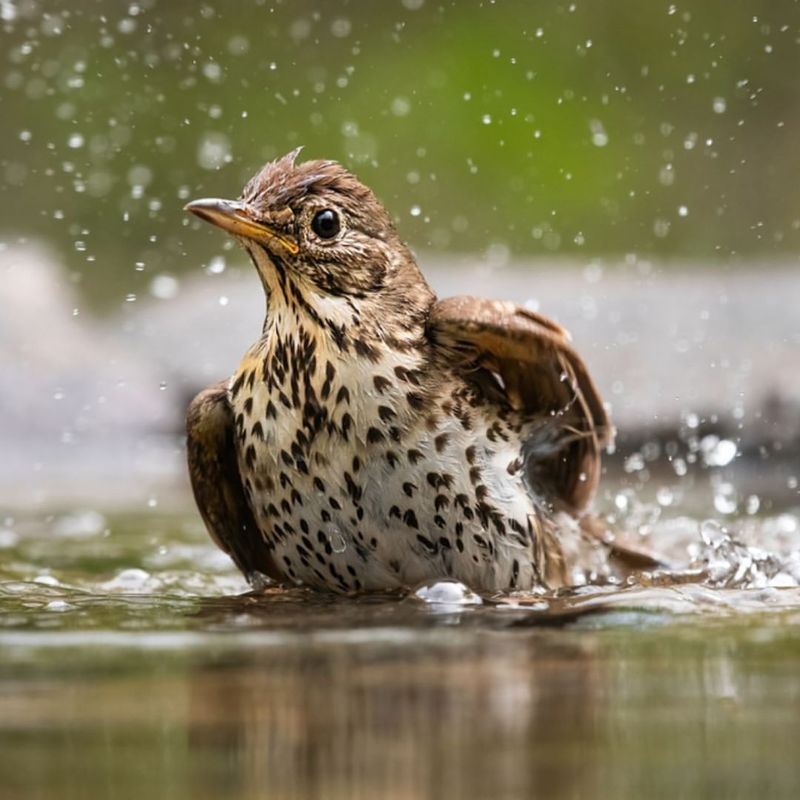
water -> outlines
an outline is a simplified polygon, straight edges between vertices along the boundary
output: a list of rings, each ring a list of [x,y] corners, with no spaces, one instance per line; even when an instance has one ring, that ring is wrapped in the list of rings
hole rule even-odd
[[[431,585],[408,595],[351,599],[272,589],[256,596],[208,539],[190,507],[175,502],[133,513],[90,510],[8,517],[0,527],[0,797],[58,798],[101,796],[334,798],[411,797],[518,798],[527,797],[751,797],[768,785],[771,797],[795,797],[800,781],[796,744],[800,735],[800,589],[797,582],[800,533],[796,508],[771,506],[766,513],[709,519],[681,513],[709,502],[698,489],[676,509],[652,507],[645,491],[611,488],[601,498],[624,534],[664,554],[671,566],[626,580],[610,577],[554,595],[480,598],[457,584]]]

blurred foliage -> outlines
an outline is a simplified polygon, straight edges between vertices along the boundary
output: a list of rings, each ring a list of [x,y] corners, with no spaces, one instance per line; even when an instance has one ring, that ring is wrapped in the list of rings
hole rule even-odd
[[[800,186],[797,144],[800,115],[800,9],[794,0],[692,0],[683,3],[599,2],[432,2],[428,0],[328,2],[142,2],[3,0],[0,4],[0,183],[2,243],[29,237],[50,240],[90,299],[114,305],[150,286],[154,276],[195,270],[231,245],[181,212],[185,200],[204,195],[237,195],[243,182],[266,160],[304,143],[306,156],[340,159],[375,189],[396,217],[402,233],[419,250],[470,251],[501,259],[511,255],[578,253],[582,257],[629,253],[722,260],[797,253],[800,242]]]

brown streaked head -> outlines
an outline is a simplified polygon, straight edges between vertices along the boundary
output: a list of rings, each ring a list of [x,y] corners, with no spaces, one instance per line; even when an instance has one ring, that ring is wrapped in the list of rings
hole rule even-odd
[[[239,200],[202,199],[187,204],[187,210],[227,231],[241,240],[260,272],[278,269],[303,290],[315,294],[363,300],[379,294],[401,294],[418,283],[426,298],[430,294],[410,252],[399,238],[387,213],[372,191],[334,161],[316,160],[295,164],[299,149],[264,166],[245,186]]]

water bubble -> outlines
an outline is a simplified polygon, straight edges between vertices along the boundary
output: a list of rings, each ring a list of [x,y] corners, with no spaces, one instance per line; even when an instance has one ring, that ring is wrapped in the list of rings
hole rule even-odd
[[[420,206],[418,205],[413,205],[410,210],[410,213],[412,217],[418,217],[421,215],[422,211]]]
[[[65,601],[60,599],[49,601],[45,606],[45,610],[53,612],[62,612],[70,610],[74,607]]]
[[[67,143],[69,148],[74,149],[78,149],[83,147],[85,141],[82,134],[77,132],[70,135]]]
[[[150,573],[139,568],[130,568],[122,570],[111,580],[101,584],[101,588],[109,592],[137,593],[141,593],[145,591],[147,583],[151,578]]]
[[[334,528],[329,535],[329,539],[333,552],[339,554],[344,552],[347,548],[347,543],[344,537],[339,530]]]
[[[723,114],[726,110],[727,105],[725,98],[721,97],[715,97],[712,102],[712,107],[714,112],[718,114]]]
[[[449,607],[472,606],[482,605],[483,600],[467,586],[455,580],[441,580],[424,584],[415,590],[413,597],[427,604]]]
[[[682,205],[678,207],[678,215],[681,217],[687,217],[689,212],[688,208],[686,205]]]
[[[491,115],[487,113],[482,115],[481,120],[484,125],[489,125],[492,123],[492,119]]]

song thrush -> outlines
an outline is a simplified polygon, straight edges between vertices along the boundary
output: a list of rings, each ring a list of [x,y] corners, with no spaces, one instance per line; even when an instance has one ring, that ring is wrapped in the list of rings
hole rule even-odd
[[[484,592],[559,586],[567,579],[561,533],[583,515],[599,481],[601,448],[610,440],[611,427],[597,390],[561,326],[516,304],[462,296],[438,301],[375,194],[334,161],[296,162],[297,150],[263,168],[246,185],[239,201],[204,199],[187,204],[187,210],[233,234],[247,250],[262,282],[267,306],[264,328],[230,380],[202,391],[191,404],[187,419],[189,468],[196,500],[210,533],[254,585],[265,575],[275,580],[344,592],[392,589],[450,576]]]

